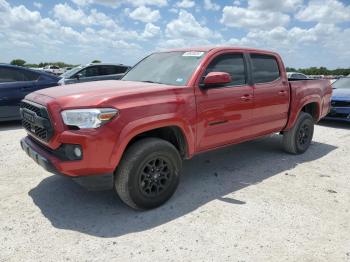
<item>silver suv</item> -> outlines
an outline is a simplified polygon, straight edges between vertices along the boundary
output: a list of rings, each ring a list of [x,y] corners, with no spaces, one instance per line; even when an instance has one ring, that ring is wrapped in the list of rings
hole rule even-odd
[[[60,76],[61,78],[58,83],[61,85],[76,83],[93,81],[110,80],[117,80],[124,76],[124,74],[131,68],[128,66],[120,64],[98,63],[92,63],[84,66],[78,66],[66,72]]]

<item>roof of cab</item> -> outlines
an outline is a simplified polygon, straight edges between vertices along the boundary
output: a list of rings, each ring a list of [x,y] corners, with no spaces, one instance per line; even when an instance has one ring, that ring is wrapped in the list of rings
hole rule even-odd
[[[159,52],[169,52],[180,51],[185,52],[192,51],[207,52],[215,50],[215,51],[232,50],[244,50],[254,52],[261,52],[269,54],[277,54],[277,53],[272,51],[260,49],[252,48],[241,47],[233,46],[206,46],[202,47],[198,47],[182,48],[171,49],[162,51]]]

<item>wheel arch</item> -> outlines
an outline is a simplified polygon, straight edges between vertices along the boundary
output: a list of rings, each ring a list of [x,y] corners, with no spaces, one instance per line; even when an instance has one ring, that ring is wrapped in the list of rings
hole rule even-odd
[[[299,105],[292,105],[290,110],[289,119],[287,124],[283,131],[287,131],[288,130],[294,126],[300,114],[300,112],[304,112],[308,113],[313,117],[314,121],[314,122],[318,122],[320,120],[321,112],[321,100],[319,96],[306,96],[300,101]]]
[[[145,118],[130,123],[123,128],[114,147],[110,161],[115,166],[117,167],[124,153],[130,145],[143,138],[150,137],[161,138],[171,143],[178,149],[180,154],[183,159],[190,158],[194,152],[194,131],[188,123],[184,122],[180,119],[168,119],[169,116],[163,116],[163,119]]]

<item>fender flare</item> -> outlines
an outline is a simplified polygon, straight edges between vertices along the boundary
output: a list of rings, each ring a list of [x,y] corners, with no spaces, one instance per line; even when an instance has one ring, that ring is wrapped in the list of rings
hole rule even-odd
[[[165,114],[138,119],[125,125],[121,131],[116,144],[115,144],[109,161],[111,165],[117,167],[122,157],[127,146],[132,139],[138,135],[158,128],[174,126],[179,128],[182,131],[184,139],[188,149],[188,155],[189,157],[193,155],[194,151],[195,138],[194,131],[190,128],[190,124],[186,122],[180,118],[176,118],[175,114],[171,113],[172,114]]]
[[[299,105],[292,105],[290,110],[289,119],[286,126],[283,131],[286,131],[293,127],[301,111],[307,104],[316,103],[317,105],[317,116],[316,118],[318,122],[321,112],[320,113],[321,105],[321,98],[317,95],[309,95],[311,96],[306,96],[302,98],[298,104]],[[297,110],[293,109],[293,107],[297,107],[299,109]]]

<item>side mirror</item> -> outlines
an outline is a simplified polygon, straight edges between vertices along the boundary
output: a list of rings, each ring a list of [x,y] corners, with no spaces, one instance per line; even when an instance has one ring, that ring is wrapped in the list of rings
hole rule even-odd
[[[209,72],[205,77],[203,82],[205,87],[215,86],[218,85],[223,85],[232,82],[232,78],[229,73],[223,72]]]
[[[76,79],[79,80],[83,75],[81,73],[77,73],[79,74],[76,74]]]

